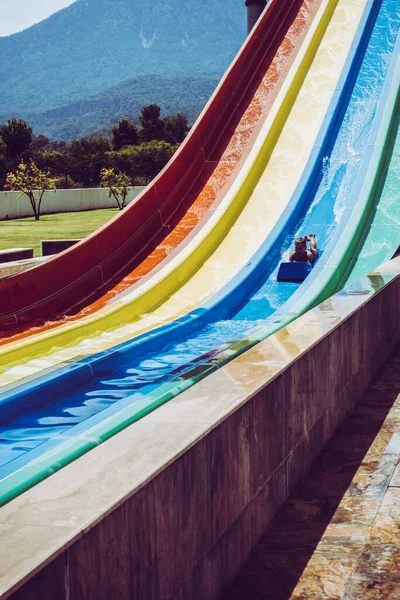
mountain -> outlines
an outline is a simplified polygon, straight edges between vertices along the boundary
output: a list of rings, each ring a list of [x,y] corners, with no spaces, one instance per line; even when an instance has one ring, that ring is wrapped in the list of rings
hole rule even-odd
[[[244,0],[78,0],[71,5],[25,31],[0,39],[0,114],[8,118],[21,111],[45,111],[88,98],[131,78],[152,75],[160,75],[167,78],[176,77],[219,79],[237,52],[246,35],[246,25]],[[169,100],[174,101],[173,89]]]
[[[99,94],[90,98],[77,101],[61,107],[40,112],[33,113],[22,111],[17,112],[16,116],[25,119],[33,126],[35,133],[43,133],[51,139],[66,140],[95,131],[109,127],[123,117],[127,117],[139,124],[138,116],[142,107],[148,104],[155,103],[161,106],[163,116],[171,115],[180,112],[184,113],[192,124],[197,117],[218,83],[218,79],[196,78],[170,78],[153,75],[130,79]],[[5,120],[0,114],[0,121]]]

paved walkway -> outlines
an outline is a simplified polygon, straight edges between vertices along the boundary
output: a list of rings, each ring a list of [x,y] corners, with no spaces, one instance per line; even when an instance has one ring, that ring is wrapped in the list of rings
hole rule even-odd
[[[226,596],[224,600],[373,600],[400,600],[400,347],[353,411],[341,426],[333,439],[324,450],[292,499],[286,504],[254,551]]]

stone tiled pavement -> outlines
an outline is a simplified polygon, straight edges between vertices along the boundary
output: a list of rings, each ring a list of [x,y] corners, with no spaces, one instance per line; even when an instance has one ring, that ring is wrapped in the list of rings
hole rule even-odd
[[[337,600],[400,600],[400,347],[374,381],[367,392],[341,426],[293,497],[284,507],[251,555],[223,600]]]

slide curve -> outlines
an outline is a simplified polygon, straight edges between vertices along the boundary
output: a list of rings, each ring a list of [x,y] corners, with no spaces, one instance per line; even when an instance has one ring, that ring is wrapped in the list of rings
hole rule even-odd
[[[167,400],[295,318],[333,292],[349,278],[348,273],[354,259],[365,246],[367,223],[374,223],[373,210],[377,215],[385,192],[393,191],[394,172],[398,166],[394,161],[398,155],[394,141],[399,120],[400,48],[400,16],[395,0],[384,0],[366,5],[363,19],[348,59],[341,87],[324,124],[332,140],[332,149],[326,144],[330,163],[321,171],[322,177],[315,177],[314,168],[306,170],[309,188],[315,193],[312,199],[303,218],[291,226],[284,254],[288,251],[293,232],[308,225],[324,226],[329,232],[321,232],[323,255],[304,285],[286,287],[288,297],[283,293],[278,307],[261,303],[278,289],[273,277],[268,288],[259,288],[265,295],[253,298],[263,314],[271,313],[264,326],[258,325],[244,335],[239,328],[240,335],[234,340],[227,338],[201,355],[192,345],[192,359],[183,366],[179,361],[179,352],[185,352],[186,360],[191,354],[185,340],[173,350],[166,348],[163,355],[164,363],[168,360],[170,365],[169,380],[160,386],[157,380],[162,360],[160,354],[145,358],[151,378],[144,386],[143,374],[146,364],[135,380],[136,366],[129,363],[129,378],[120,364],[124,348],[117,348],[86,361],[88,371],[77,371],[77,386],[83,388],[94,367],[103,387],[91,388],[93,401],[100,404],[113,394],[119,410],[109,404],[101,418],[99,412],[91,421],[89,430],[81,423],[75,427],[75,437],[62,435],[47,444],[47,454],[43,454],[43,448],[32,451],[30,464],[17,459],[21,469],[14,471],[0,470],[2,503],[105,439]],[[35,401],[32,388],[27,383],[25,388],[16,389],[8,396],[9,410]],[[373,104],[365,105],[364,121],[358,121],[357,104],[370,98]],[[340,167],[350,142],[355,154],[348,158],[345,172]],[[69,406],[82,409],[82,390],[79,404],[77,395],[69,398]],[[360,64],[361,51],[370,34],[371,39]],[[319,217],[334,214],[334,220],[320,222]],[[353,75],[352,97],[345,94]],[[116,369],[109,382],[104,374],[112,368]],[[70,365],[70,373],[63,374],[67,383],[76,365]],[[332,123],[337,121],[338,113],[341,118],[334,136]],[[197,349],[205,347],[204,337],[197,340]],[[310,186],[310,173],[314,173],[315,185]],[[89,401],[91,391],[86,391],[85,403]],[[313,156],[318,164],[322,157]],[[57,383],[64,385],[62,376]],[[39,391],[45,392],[46,384]]]
[[[28,401],[29,394],[27,394],[27,389],[23,390],[19,390],[20,398],[22,402]],[[85,378],[86,380],[88,376],[88,372],[91,373],[93,368],[93,362],[92,362],[89,370],[89,365],[88,365],[86,373],[81,372],[82,377],[81,382],[83,385]],[[67,442],[66,443],[70,450],[71,448],[71,444],[76,446],[78,439],[75,437],[73,441],[72,439]],[[362,10],[360,10],[360,16],[366,3],[364,2],[358,2],[358,8]],[[90,443],[89,443],[86,435],[84,435],[85,441],[85,448],[92,443],[93,439],[92,437]],[[70,374],[77,366],[78,365],[70,365]],[[344,1],[340,3],[342,11],[346,4]],[[13,406],[8,406],[11,410],[17,406],[17,403],[14,403]],[[107,418],[101,426],[103,427],[107,425]],[[103,356],[98,365],[101,371],[101,360],[105,358]],[[59,379],[58,382],[59,385],[63,385],[63,381]],[[39,461],[42,466],[43,464],[43,458]],[[335,6],[335,2],[331,2],[331,6]],[[74,450],[73,455],[76,456],[76,450]],[[98,444],[98,441],[101,441],[100,438],[96,438]],[[61,438],[64,438],[64,442],[65,440],[65,436],[61,435]],[[52,444],[57,440],[52,440],[51,444]],[[39,454],[43,449],[42,447],[39,451]],[[128,401],[132,403],[132,398]],[[110,429],[107,435],[109,435],[111,430]],[[343,16],[346,16],[345,10]],[[78,433],[76,429],[75,428],[75,433]],[[14,402],[15,400],[15,394],[14,396]],[[140,408],[137,405],[136,408]],[[144,410],[148,410],[145,407]],[[81,438],[81,443],[83,440]],[[113,431],[115,432],[115,428]],[[43,401],[43,395],[42,398]]]
[[[113,295],[114,286],[129,272],[127,286],[146,274],[158,264],[172,248],[177,246],[199,220],[199,214],[211,206],[215,198],[215,187],[222,188],[232,167],[232,155],[224,163],[212,183],[214,190],[206,189],[204,184],[218,165],[224,147],[228,145],[249,99],[254,96],[253,87],[261,65],[272,61],[278,46],[284,44],[284,50],[287,55],[293,54],[293,47],[285,35],[304,4],[312,15],[317,4],[316,0],[305,2],[298,0],[271,0],[257,26],[240,51],[185,141],[167,166],[125,210],[100,229],[67,251],[32,269],[0,280],[0,329],[4,332],[24,327],[35,320],[45,319],[91,302],[94,292],[102,298],[100,305]],[[270,93],[275,93],[276,84],[280,82],[279,72],[271,73]],[[202,209],[190,210],[202,191]],[[299,32],[300,38],[308,26],[304,14]],[[253,121],[261,107],[259,103],[253,107]],[[235,137],[246,136],[249,132],[237,131]],[[176,227],[186,215],[185,223],[177,231]],[[103,294],[111,286],[110,295]],[[161,244],[169,236],[167,243]],[[99,303],[94,303],[95,310]]]
[[[256,144],[248,157],[249,175],[236,181],[228,201],[232,206],[245,204],[242,214],[233,227],[224,212],[221,224],[229,234],[222,244],[221,228],[212,236],[220,246],[191,280],[182,287],[191,272],[211,253],[211,234],[206,237],[207,244],[188,245],[178,254],[174,270],[170,264],[161,280],[161,272],[142,286],[142,294],[127,302],[127,295],[122,303],[114,303],[112,307],[90,319],[83,319],[80,323],[60,328],[51,335],[40,335],[17,345],[8,345],[0,349],[3,369],[13,361],[20,365],[36,355],[60,347],[59,360],[72,360],[86,353],[91,344],[97,351],[105,344],[115,343],[124,336],[128,339],[161,323],[182,315],[226,283],[252,255],[275,224],[281,210],[287,203],[313,144],[314,134],[336,87],[342,61],[344,61],[365,2],[361,0],[348,11],[345,1],[339,2],[339,8],[336,12],[337,1],[331,0],[321,4],[321,16],[312,35],[292,84],[281,90],[283,99],[275,111],[276,122],[269,120],[260,134],[261,142]],[[103,335],[103,342],[99,336],[91,342],[88,336],[127,320],[133,324]],[[329,35],[324,37],[324,50],[320,59],[311,63],[310,58],[328,24]],[[320,90],[320,101],[313,114],[312,125],[307,109],[316,89]],[[66,349],[80,328],[84,342],[72,348]],[[45,364],[49,367],[56,364],[56,352],[52,352],[54,360]],[[156,310],[137,320],[141,313],[150,313],[154,305]],[[166,299],[158,309],[157,298]],[[297,90],[304,79],[301,95]],[[320,72],[326,62],[330,67]],[[154,283],[158,288],[158,293],[154,293]],[[194,252],[201,255],[193,259]],[[15,375],[22,375],[21,368]],[[287,114],[292,105],[294,110]],[[330,21],[333,12],[335,17]]]

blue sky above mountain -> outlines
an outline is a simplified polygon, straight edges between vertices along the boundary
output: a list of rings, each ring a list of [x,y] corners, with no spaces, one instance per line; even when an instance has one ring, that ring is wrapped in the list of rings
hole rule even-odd
[[[77,0],[73,4],[23,32],[0,39],[0,114],[21,110],[37,111],[54,108],[98,93],[129,78],[145,75],[159,75],[171,77],[221,77],[245,38],[246,30],[245,8],[242,0],[99,0]]]
[[[0,0],[0,36],[7,36],[27,28],[34,24],[39,22],[59,10],[71,4],[75,0]]]

